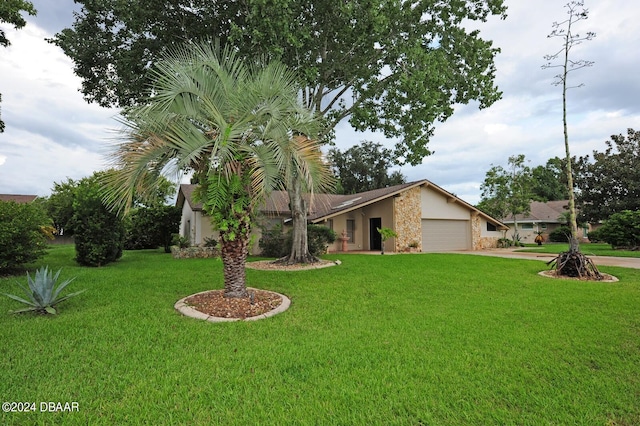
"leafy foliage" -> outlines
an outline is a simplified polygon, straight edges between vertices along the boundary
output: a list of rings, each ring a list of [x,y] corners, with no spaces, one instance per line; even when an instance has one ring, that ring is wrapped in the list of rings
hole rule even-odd
[[[565,169],[566,160],[557,157],[548,160],[545,166],[542,165],[532,168],[532,191],[533,199],[540,202],[568,200],[568,190]]]
[[[611,245],[613,249],[621,248],[636,249],[640,246],[640,211],[635,211],[626,210],[614,214],[597,230],[596,239],[603,241]],[[591,232],[589,236],[591,239]]]
[[[577,185],[580,190],[580,194],[578,200],[580,204],[580,219],[593,223],[606,219],[613,214],[628,210],[640,210],[640,131],[629,128],[626,137],[622,134],[611,136],[611,141],[606,141],[607,149],[603,152],[593,151],[593,162],[589,162],[589,156],[579,158],[580,170],[577,179]]]
[[[389,137],[402,137],[394,158],[417,165],[429,152],[425,145],[433,132],[433,122],[446,120],[453,112],[453,104],[478,100],[481,107],[488,107],[502,96],[494,85],[495,72],[494,59],[499,50],[464,23],[471,21],[482,22],[492,15],[504,17],[506,9],[502,0],[466,0],[458,2],[421,2],[415,3],[382,1],[288,0],[273,4],[259,0],[240,2],[194,2],[190,0],[177,0],[159,5],[155,0],[138,0],[127,2],[100,0],[79,0],[82,7],[72,26],[57,34],[53,40],[75,63],[75,72],[82,80],[82,90],[86,99],[104,106],[131,106],[145,100],[153,90],[153,64],[180,40],[194,41],[217,38],[222,46],[230,46],[246,59],[265,56],[284,63],[300,76],[305,106],[322,116],[327,135],[346,117],[357,130],[379,130]]]
[[[486,174],[485,180],[481,185],[482,197],[478,207],[480,209],[491,216],[501,219],[510,216],[514,217],[519,214],[524,214],[528,213],[532,196],[532,176],[531,169],[525,165],[525,156],[521,154],[509,157],[508,161],[509,167],[506,169],[501,166],[493,166]]]
[[[125,231],[123,222],[117,214],[109,210],[103,201],[103,187],[100,182],[101,174],[96,172],[93,176],[81,180],[77,188],[73,205],[74,209],[74,214],[71,222],[73,227],[75,236],[76,260],[79,264],[86,266],[103,266],[119,259],[122,255],[124,243]]]
[[[261,255],[267,257],[281,258],[289,254],[290,250],[290,247],[286,245],[286,236],[280,223],[268,229],[262,229],[262,234],[258,244],[261,251]]]
[[[131,211],[127,217],[125,224],[125,237],[124,248],[128,250],[164,248],[165,252],[169,253],[174,233],[178,233],[181,217],[181,210],[175,206],[165,206],[159,205],[152,207],[142,207]]]
[[[283,232],[282,225],[278,224],[270,229],[263,229],[262,236],[258,243],[262,251],[262,255],[268,257],[282,258],[290,254],[291,242],[293,235],[293,230],[290,230],[286,233]],[[321,225],[309,224],[307,227],[309,252],[312,256],[316,257],[326,253],[328,245],[334,243],[337,237],[335,232],[329,228]]]
[[[74,232],[71,224],[73,216],[73,204],[76,190],[78,186],[79,182],[69,178],[64,182],[54,182],[51,195],[47,199],[45,204],[48,213],[53,221],[53,225],[56,229],[58,235],[72,236]]]
[[[561,242],[565,243],[568,242],[571,235],[571,228],[566,225],[561,225],[549,233],[549,240],[552,242]]]
[[[350,194],[357,193],[405,183],[406,179],[399,171],[394,171],[389,175],[388,170],[392,166],[393,150],[384,148],[382,144],[368,141],[363,141],[360,145],[356,145],[343,152],[334,148],[329,151],[327,156],[332,165],[332,169],[340,184],[340,190],[335,193]]]
[[[45,212],[39,205],[34,203],[26,204],[0,201],[0,273],[9,272],[38,259],[44,255],[47,244],[47,228],[50,222]]]
[[[27,271],[27,287],[17,282],[16,282],[23,291],[26,298],[21,297],[9,294],[4,294],[12,299],[27,305],[27,308],[11,311],[15,313],[34,311],[46,314],[56,314],[57,312],[54,306],[85,291],[83,290],[62,296],[60,294],[75,278],[69,279],[61,283],[57,284],[61,269],[54,276],[52,271],[48,271],[48,267],[42,267],[36,271],[33,280]]]

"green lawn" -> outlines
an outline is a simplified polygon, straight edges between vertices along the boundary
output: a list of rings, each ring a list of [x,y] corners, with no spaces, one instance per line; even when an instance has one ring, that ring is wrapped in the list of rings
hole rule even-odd
[[[625,257],[631,257],[640,258],[640,251],[620,250],[615,250],[611,248],[611,245],[602,243],[584,243],[580,245],[580,250],[586,255]],[[558,254],[562,252],[567,251],[569,247],[567,243],[546,243],[541,246],[530,244],[526,245],[528,247],[517,251],[529,252],[546,253]]]
[[[466,425],[487,424],[512,425],[637,425],[640,418],[640,269],[601,268],[621,280],[615,284],[552,280],[535,274],[545,266],[543,262],[468,255],[421,254],[388,256],[357,255],[327,256],[343,260],[340,266],[309,271],[289,272],[248,270],[248,285],[284,293],[293,300],[289,311],[264,321],[229,323],[211,323],[184,317],[175,312],[172,304],[185,295],[222,286],[221,261],[208,259],[178,260],[158,251],[126,252],[121,262],[98,269],[80,268],[73,263],[73,247],[55,247],[43,262],[63,271],[61,278],[78,277],[68,290],[89,289],[85,293],[62,304],[56,317],[4,314],[20,304],[0,297],[0,393],[2,401],[39,402],[78,402],[79,412],[0,413],[0,424],[37,424],[108,425],[122,424],[249,425]],[[16,291],[11,279],[1,279],[0,292]]]

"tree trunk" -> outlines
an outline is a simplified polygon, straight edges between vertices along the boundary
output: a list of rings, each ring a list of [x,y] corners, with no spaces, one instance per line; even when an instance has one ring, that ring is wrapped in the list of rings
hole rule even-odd
[[[293,224],[292,245],[290,255],[284,259],[288,264],[303,263],[309,263],[316,262],[318,259],[311,255],[308,248],[307,225],[307,205],[303,198],[302,185],[300,180],[296,175],[289,186],[288,191]]]
[[[237,298],[248,297],[248,293],[246,289],[246,277],[245,266],[248,253],[248,238],[242,235],[237,235],[233,241],[228,241],[221,233],[221,258],[223,263],[224,285],[224,297],[233,298]]]
[[[577,253],[580,251],[579,246],[576,209],[575,204],[575,198],[572,168],[568,134],[567,117],[567,83],[568,65],[569,61],[568,57],[569,53],[569,49],[565,45],[564,73],[563,84],[563,126],[566,162],[567,186],[569,197],[569,205],[570,223],[571,235],[569,239],[569,253]]]

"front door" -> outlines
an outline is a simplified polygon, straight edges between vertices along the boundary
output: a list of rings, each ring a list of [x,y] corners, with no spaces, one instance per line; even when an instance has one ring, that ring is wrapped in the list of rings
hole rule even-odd
[[[369,220],[370,236],[369,241],[370,239],[370,250],[382,250],[382,241],[381,236],[377,229],[382,227],[381,218],[370,218]]]

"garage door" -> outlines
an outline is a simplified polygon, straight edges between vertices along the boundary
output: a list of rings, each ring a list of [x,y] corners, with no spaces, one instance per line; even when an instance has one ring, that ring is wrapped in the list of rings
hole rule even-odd
[[[425,252],[464,250],[470,249],[470,222],[463,220],[444,220],[422,219],[422,245],[424,253]]]

